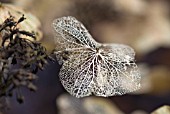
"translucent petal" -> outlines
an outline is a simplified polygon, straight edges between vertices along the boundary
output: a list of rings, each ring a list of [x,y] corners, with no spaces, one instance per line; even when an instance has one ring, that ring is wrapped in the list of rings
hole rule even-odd
[[[69,16],[67,17],[65,17],[59,18],[53,21],[53,26],[55,30],[59,35],[55,34],[58,36],[62,36],[60,37],[56,37],[55,40],[57,43],[59,42],[63,44],[67,44],[67,43],[69,44],[78,46],[83,47],[88,47],[95,48],[97,45],[97,43],[88,32],[86,28],[77,20],[73,17]]]
[[[53,24],[56,34],[55,40],[56,42],[56,50],[55,54],[56,54],[58,60],[62,65],[59,75],[61,82],[66,90],[71,94],[79,98],[93,94],[97,96],[105,96],[103,97],[118,95],[122,95],[139,89],[140,85],[140,79],[141,77],[138,69],[134,59],[135,54],[134,50],[130,47],[126,45],[120,44],[101,44],[96,42],[91,36],[82,24],[74,18],[69,16],[70,17],[63,17],[55,20]]]
[[[136,64],[135,65],[134,58],[134,53],[133,49],[128,46],[120,44],[114,44],[110,45],[106,45],[104,46],[100,49],[101,51],[96,64],[97,64],[97,77],[93,79],[93,88],[93,93],[98,96],[107,96],[120,95],[134,91],[140,88],[140,74]]]

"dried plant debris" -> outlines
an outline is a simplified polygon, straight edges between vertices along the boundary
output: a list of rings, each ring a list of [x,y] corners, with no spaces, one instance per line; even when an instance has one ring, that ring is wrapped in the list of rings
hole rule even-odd
[[[39,70],[43,70],[45,65],[47,64],[47,60],[50,59],[51,61],[51,57],[47,54],[46,50],[40,43],[24,38],[24,36],[26,36],[34,39],[36,38],[34,33],[31,33],[24,30],[21,30],[16,26],[25,20],[24,14],[18,21],[13,20],[16,17],[11,16],[4,21],[5,22],[0,25],[0,34],[2,37],[2,42],[0,48],[0,97],[5,96],[11,96],[15,90],[17,98],[18,103],[22,103],[24,99],[24,97],[21,92],[21,87],[26,87],[32,91],[34,91],[37,89],[33,82],[38,77],[35,75]]]
[[[25,11],[21,8],[11,4],[1,3],[0,6],[0,24],[2,24],[6,19],[6,18],[10,16],[10,14],[15,17],[14,20],[17,21],[18,21],[18,20],[22,15],[23,13],[25,18],[26,17],[27,18],[24,22],[20,23],[17,27],[21,30],[28,30],[26,31],[30,32],[34,31],[36,37],[36,41],[40,41],[38,40],[42,39],[42,33],[40,29],[41,25],[40,21],[37,18],[37,17],[28,12]],[[26,38],[30,40],[35,40],[29,37],[25,36],[24,36],[24,38]],[[0,37],[1,39],[1,35]]]
[[[0,100],[0,114],[2,114],[2,112],[3,112],[8,109],[9,109],[9,100],[5,97],[1,97]]]
[[[68,92],[74,96],[79,97],[77,98],[88,96],[92,94],[105,97],[117,95],[122,95],[139,89],[140,85],[140,74],[137,66],[134,59],[135,54],[134,50],[130,47],[126,45],[120,44],[103,44],[96,42],[88,32],[84,26],[77,20],[73,17],[69,16],[68,17],[64,17],[57,19],[53,22],[53,26],[56,32],[55,40],[57,45],[55,53],[60,64],[62,64],[62,68],[60,70],[60,79],[63,85]]]

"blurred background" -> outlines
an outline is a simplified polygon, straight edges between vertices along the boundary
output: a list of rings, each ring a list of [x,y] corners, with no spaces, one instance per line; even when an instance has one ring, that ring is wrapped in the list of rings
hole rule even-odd
[[[35,94],[23,89],[23,93],[25,97],[25,102],[22,104],[18,104],[14,97],[8,99],[10,105],[9,109],[3,114],[147,114],[164,105],[170,105],[170,0],[92,0],[20,0],[0,0],[0,2],[13,4],[24,9],[26,12],[30,12],[36,16],[40,20],[41,24],[40,28],[43,34],[43,38],[39,39],[49,52],[55,48],[55,45],[53,39],[52,21],[56,18],[69,15],[75,17],[84,24],[96,41],[103,43],[120,43],[129,45],[135,49],[136,53],[136,61],[140,69],[142,78],[142,86],[140,90],[133,93],[121,96],[116,96],[105,98],[92,96],[81,99],[78,99],[71,96],[64,90],[59,80],[58,74],[61,66],[56,63],[50,63],[44,71],[38,73],[39,78],[36,82],[38,89]]]

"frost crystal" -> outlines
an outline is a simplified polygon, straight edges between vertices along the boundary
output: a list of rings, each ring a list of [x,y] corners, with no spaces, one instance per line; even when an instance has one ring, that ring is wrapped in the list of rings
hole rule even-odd
[[[126,45],[120,44],[101,44],[95,41],[84,26],[78,21],[74,17],[68,16],[69,17],[64,17],[54,20],[53,25],[56,32],[55,42],[57,47],[55,53],[58,60],[62,67],[59,74],[60,80],[64,87],[70,94],[79,98],[93,94],[97,96],[102,96],[104,97],[118,95],[122,95],[139,89],[140,85],[140,74],[136,64],[135,65],[134,58],[135,54],[134,50],[130,47]]]

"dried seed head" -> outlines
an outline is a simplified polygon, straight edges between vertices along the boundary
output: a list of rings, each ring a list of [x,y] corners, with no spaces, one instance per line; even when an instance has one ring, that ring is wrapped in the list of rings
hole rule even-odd
[[[18,28],[22,30],[28,30],[26,31],[30,32],[34,31],[35,32],[35,36],[37,39],[35,40],[39,41],[42,37],[42,33],[39,28],[40,28],[41,25],[38,19],[33,15],[24,11],[24,10],[16,6],[7,4],[2,4],[1,2],[0,9],[0,24],[2,24],[6,19],[12,15],[12,17],[16,17],[13,19],[18,23],[22,23],[18,25]],[[32,38],[28,37],[23,37],[28,39],[30,40],[34,40]],[[0,33],[0,42],[2,42],[2,37]],[[24,13],[24,17],[23,15]],[[24,19],[25,21],[23,21]],[[10,24],[12,24],[11,22]],[[25,19],[26,17],[26,20]]]

